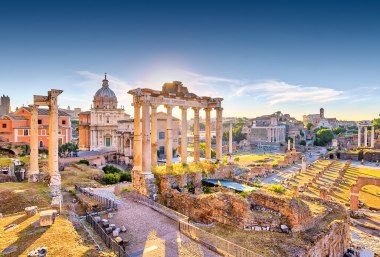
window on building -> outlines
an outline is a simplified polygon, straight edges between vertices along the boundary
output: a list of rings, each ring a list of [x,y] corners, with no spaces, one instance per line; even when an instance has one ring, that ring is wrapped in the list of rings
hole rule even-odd
[[[62,120],[62,125],[66,125],[66,120]]]
[[[107,117],[106,122],[107,123],[109,123],[109,117]]]
[[[165,132],[159,132],[159,139],[165,139]]]
[[[159,149],[160,156],[162,153],[162,155],[165,154],[165,147],[164,146],[160,146]]]
[[[42,120],[40,119],[38,119],[38,124],[41,125],[42,124]]]
[[[40,141],[39,147],[42,148],[44,147],[43,141]]]
[[[4,122],[2,125],[2,128],[6,128],[7,126],[6,122],[5,124]]]
[[[28,136],[29,134],[29,130],[25,129],[24,132],[24,136]]]
[[[105,145],[107,146],[105,147],[110,147],[111,145],[111,140],[108,136],[106,139]]]

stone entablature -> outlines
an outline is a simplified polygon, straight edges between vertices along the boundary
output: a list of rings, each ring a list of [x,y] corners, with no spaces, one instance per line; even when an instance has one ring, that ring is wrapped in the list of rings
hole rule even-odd
[[[368,142],[368,127],[372,127],[371,128],[370,148],[374,148],[375,135],[374,131],[374,127],[371,121],[365,120],[367,121],[361,121],[357,122],[358,132],[358,147],[369,147]],[[364,141],[362,145],[362,131],[364,128]]]

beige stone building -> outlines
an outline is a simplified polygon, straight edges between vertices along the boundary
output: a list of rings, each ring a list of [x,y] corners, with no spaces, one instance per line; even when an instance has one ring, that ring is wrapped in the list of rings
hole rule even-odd
[[[79,150],[112,151],[117,151],[117,139],[118,121],[129,119],[130,115],[126,114],[123,108],[118,108],[118,102],[115,93],[110,89],[106,75],[101,87],[95,94],[93,100],[93,104],[90,111],[83,112],[79,114]]]

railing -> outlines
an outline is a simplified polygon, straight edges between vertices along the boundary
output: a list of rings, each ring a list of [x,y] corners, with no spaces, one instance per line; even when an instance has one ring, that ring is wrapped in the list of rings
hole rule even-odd
[[[94,200],[98,201],[100,203],[107,209],[112,209],[117,210],[118,208],[118,203],[117,203],[113,200],[96,194],[90,191],[86,188],[84,188],[79,185],[75,185],[75,189],[80,192]]]
[[[186,222],[179,220],[179,228],[180,232],[194,240],[202,244],[211,250],[216,252],[224,256],[247,257],[264,257],[256,253],[217,236],[207,232],[197,227]]]
[[[130,257],[125,251],[124,247],[120,245],[107,234],[100,225],[100,224],[95,221],[93,217],[89,214],[86,215],[86,220],[97,233],[101,238],[108,248],[109,248],[119,257]]]

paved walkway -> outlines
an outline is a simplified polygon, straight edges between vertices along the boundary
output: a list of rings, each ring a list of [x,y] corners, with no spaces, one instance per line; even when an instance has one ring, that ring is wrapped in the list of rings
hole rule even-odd
[[[180,233],[178,229],[178,223],[148,207],[127,199],[119,200],[113,193],[113,187],[105,188],[94,189],[94,192],[106,197],[116,198],[120,203],[118,212],[110,219],[110,223],[114,223],[119,227],[123,225],[127,228],[127,233],[119,234],[123,239],[129,241],[130,245],[126,251],[134,257],[141,256],[168,257],[203,256],[208,257],[221,256],[211,251]]]

